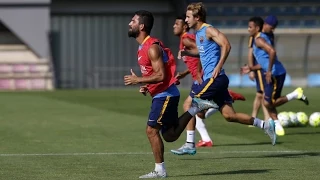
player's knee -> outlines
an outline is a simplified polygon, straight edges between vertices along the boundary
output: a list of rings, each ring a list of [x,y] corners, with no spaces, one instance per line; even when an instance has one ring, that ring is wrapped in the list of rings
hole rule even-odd
[[[272,103],[269,102],[265,100],[264,102],[264,106],[268,109],[274,108],[273,107]]]
[[[177,140],[178,138],[179,137],[175,136],[175,134],[169,131],[166,132],[162,134],[163,139],[167,142],[173,142]]]
[[[177,139],[178,138],[172,137],[163,136],[163,139],[167,142],[175,142]]]
[[[191,107],[192,98],[190,97],[189,97],[184,101],[183,107],[185,112],[186,111],[190,109],[189,108]]]
[[[263,93],[261,92],[257,92],[256,95],[257,100],[258,99],[262,99],[263,97]]]
[[[158,129],[154,127],[152,127],[148,125],[146,129],[146,133],[148,137],[151,137],[157,135],[159,133],[159,129]]]
[[[189,110],[190,106],[191,105],[187,102],[184,102],[183,107],[184,111],[185,111]]]
[[[197,113],[197,116],[202,119],[205,119],[205,112],[201,111],[202,112]]]

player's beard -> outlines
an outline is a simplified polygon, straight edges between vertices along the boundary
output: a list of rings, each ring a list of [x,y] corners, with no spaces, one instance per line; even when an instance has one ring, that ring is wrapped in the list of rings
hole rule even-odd
[[[140,32],[139,33],[139,29],[136,29],[132,28],[130,29],[129,29],[128,33],[128,37],[133,37],[134,38],[138,37]]]

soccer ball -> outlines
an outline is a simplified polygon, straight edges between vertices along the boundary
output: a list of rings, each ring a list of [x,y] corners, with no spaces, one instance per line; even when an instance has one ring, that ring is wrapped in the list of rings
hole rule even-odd
[[[317,127],[320,125],[320,112],[315,112],[311,114],[309,118],[309,122],[310,126]]]
[[[288,112],[289,118],[290,116],[291,126],[297,126],[299,123],[299,121],[298,121],[296,113],[292,112]]]
[[[308,115],[307,117],[306,113],[302,112],[298,112],[296,115],[299,122],[299,125],[304,126],[306,126],[308,123]]]
[[[287,112],[280,112],[277,117],[278,117],[278,121],[279,120],[281,125],[283,126],[281,127],[289,127],[290,125],[290,118]]]

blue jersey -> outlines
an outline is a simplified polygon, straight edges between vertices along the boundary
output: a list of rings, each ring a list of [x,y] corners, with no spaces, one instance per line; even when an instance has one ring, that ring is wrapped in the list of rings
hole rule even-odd
[[[272,33],[265,33],[269,38],[271,42],[271,44],[274,48],[275,47],[274,38],[274,34]],[[249,37],[249,42],[248,47],[251,48],[253,47],[253,43],[254,41],[252,36]],[[258,63],[253,55],[253,63],[254,65],[258,64]]]
[[[272,46],[274,45],[273,39],[272,37],[274,36],[268,36],[267,34],[263,33],[258,33],[258,35],[254,38],[252,46],[253,48],[253,52],[256,62],[261,66],[263,71],[268,71],[268,67],[270,62],[269,59],[269,54],[264,50],[256,46],[255,41],[255,39],[259,37],[263,38],[266,42]],[[272,75],[277,76],[286,73],[286,71],[284,67],[280,61],[278,59],[276,55],[274,62],[274,64],[272,68]]]
[[[196,42],[199,53],[203,71],[203,79],[204,81],[212,77],[212,74],[220,59],[221,52],[220,47],[217,43],[212,40],[207,39],[206,36],[206,29],[211,26],[211,25],[204,23],[200,28],[200,29],[196,31]],[[224,73],[224,69],[221,69],[220,75]]]

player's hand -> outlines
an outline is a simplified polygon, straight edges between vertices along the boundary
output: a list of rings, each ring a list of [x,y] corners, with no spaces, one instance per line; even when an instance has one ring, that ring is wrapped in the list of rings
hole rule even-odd
[[[203,80],[202,81],[202,76],[198,74],[197,81],[199,84],[202,84]]]
[[[134,85],[139,83],[138,81],[138,77],[136,75],[131,68],[131,75],[125,75],[124,78],[124,84],[127,85]]]
[[[182,59],[181,54],[181,50],[179,50],[178,54],[177,59],[180,59],[178,60]]]
[[[178,72],[175,77],[178,81],[179,80],[185,77],[187,75],[184,73]]]
[[[270,84],[272,81],[272,73],[269,71],[265,73],[266,80],[267,84]]]
[[[250,69],[248,65],[243,65],[245,66],[241,67],[240,72],[242,74],[248,74],[250,71]]]
[[[146,96],[148,92],[147,85],[143,85],[145,86],[140,86],[139,92],[143,94],[145,96]]]
[[[249,75],[250,80],[255,81],[255,73],[254,72],[250,72]]]
[[[212,76],[214,79],[220,74],[221,68],[217,66],[214,70],[213,72],[213,76]]]

